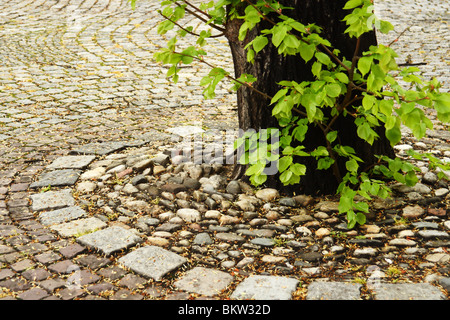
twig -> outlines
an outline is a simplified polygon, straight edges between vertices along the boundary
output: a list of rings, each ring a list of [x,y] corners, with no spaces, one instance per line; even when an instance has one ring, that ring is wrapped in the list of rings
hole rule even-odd
[[[185,12],[186,11],[198,19],[206,24],[207,24],[220,31],[223,33],[225,33],[226,29],[218,26],[218,25],[211,23],[206,19],[195,12],[187,8],[184,8]],[[176,2],[175,4],[180,7],[183,7],[178,3]]]
[[[411,28],[410,27],[409,25],[408,27],[403,30],[397,37],[397,38],[391,41],[388,45],[389,48],[393,43],[397,42],[402,35]]]
[[[181,29],[186,32],[190,34],[195,36],[200,37],[200,35],[194,32],[187,29],[175,21],[174,21],[168,17],[164,15],[161,11],[158,11],[159,14],[167,20],[173,23]],[[221,34],[213,35],[212,35],[207,38],[213,38],[220,37],[224,35],[223,33],[219,33]]]
[[[179,22],[174,21],[168,17],[163,14],[159,9],[158,12],[163,18],[164,18],[169,21],[173,23],[181,29],[186,32],[190,34],[195,36],[200,37],[200,35],[185,28],[178,23]]]
[[[191,7],[198,12],[203,14],[209,18],[210,19],[212,18],[207,12],[202,10],[199,8],[195,6],[189,2],[185,0],[181,0],[189,6]]]

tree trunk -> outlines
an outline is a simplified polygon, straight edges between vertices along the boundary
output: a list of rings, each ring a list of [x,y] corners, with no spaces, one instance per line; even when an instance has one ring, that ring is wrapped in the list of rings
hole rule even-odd
[[[244,48],[260,31],[272,27],[263,21],[256,28],[249,32],[245,40],[241,42],[237,39],[241,20],[236,19],[228,22],[226,35],[230,46],[234,64],[235,74],[237,78],[244,73],[252,74],[257,80],[252,87],[272,96],[280,89],[276,82],[287,80],[300,82],[313,80],[310,63],[306,64],[299,56],[281,56],[271,42],[255,57],[255,64],[248,63],[246,59],[246,52]],[[284,0],[282,4],[295,9],[282,11],[286,14],[304,24],[313,23],[323,28],[321,36],[330,41],[333,46],[341,51],[341,55],[345,56],[348,60],[352,59],[357,41],[348,37],[344,32],[346,26],[342,19],[350,12],[342,9],[347,0]],[[253,90],[243,86],[237,92],[239,128],[243,130],[253,129],[257,130],[269,127],[278,127],[278,122],[271,114],[272,108],[268,99]],[[338,130],[339,134],[340,144],[353,147],[356,151],[358,156],[364,160],[364,166],[369,166],[376,161],[375,155],[387,155],[392,157],[394,154],[389,142],[384,136],[383,132],[376,132],[381,136],[372,146],[358,138],[353,118],[340,116],[333,126],[333,130]],[[301,178],[300,184],[289,188],[282,188],[277,176],[268,177],[267,185],[295,193],[316,194],[334,194],[340,181],[334,176],[332,170],[316,170],[317,162],[311,157],[305,157],[300,160],[307,168],[306,175]],[[326,144],[323,132],[318,128],[311,126],[302,145],[306,147],[305,151],[313,151],[317,146]],[[374,32],[364,36],[361,42],[360,53],[368,50],[369,46],[378,44]],[[235,178],[242,176],[245,168],[237,164],[234,172]],[[337,162],[340,172],[345,172],[345,160]]]

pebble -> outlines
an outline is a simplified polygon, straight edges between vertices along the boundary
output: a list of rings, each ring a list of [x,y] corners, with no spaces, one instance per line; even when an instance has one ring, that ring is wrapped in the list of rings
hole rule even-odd
[[[315,233],[316,237],[321,238],[325,237],[326,236],[330,235],[331,231],[327,228],[319,228]]]
[[[241,192],[241,188],[239,182],[235,180],[233,180],[229,182],[226,188],[226,192],[231,194],[236,195],[240,193]]]
[[[410,219],[414,219],[418,218],[424,214],[425,210],[421,207],[418,205],[413,205],[415,206],[407,205],[403,210],[403,217]]]
[[[186,222],[196,222],[201,220],[201,215],[199,211],[195,209],[183,208],[184,209],[179,209],[176,213],[176,215],[183,219]]]
[[[389,245],[394,246],[398,246],[402,247],[407,246],[414,246],[418,243],[417,242],[412,240],[406,239],[394,239],[389,241]]]
[[[273,239],[263,238],[254,238],[256,239],[252,239],[250,242],[253,244],[265,247],[271,247],[275,245],[275,241]]]
[[[270,202],[273,201],[279,197],[279,193],[278,190],[270,188],[265,188],[267,189],[262,189],[257,191],[255,194],[256,197],[266,202]]]

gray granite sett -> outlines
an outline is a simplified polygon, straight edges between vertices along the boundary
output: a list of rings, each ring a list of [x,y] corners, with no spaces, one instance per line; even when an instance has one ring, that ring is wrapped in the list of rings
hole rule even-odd
[[[251,275],[238,285],[230,297],[234,299],[273,300],[290,300],[294,291],[296,290],[299,280],[293,278],[277,276]]]
[[[53,224],[66,222],[86,216],[87,214],[83,209],[78,206],[70,206],[70,207],[49,211],[44,212],[40,213],[39,218],[40,222],[44,225],[49,225]]]
[[[82,156],[66,156],[60,157],[56,159],[48,166],[47,165],[47,169],[84,169],[96,158],[94,155],[86,156],[80,155]]]
[[[91,218],[79,219],[64,223],[53,225],[49,228],[58,232],[59,235],[63,237],[70,237],[77,236],[81,234],[89,233],[107,226],[107,224],[99,219],[94,217],[89,217]]]
[[[218,270],[201,267],[196,267],[186,272],[186,273],[181,279],[177,280],[174,284],[179,289],[208,296],[213,296],[218,294],[222,291],[233,281],[234,277],[228,273]]]
[[[307,300],[361,300],[361,292],[360,292],[362,285],[355,283],[337,282],[319,281],[315,281],[308,285]]]
[[[72,195],[72,189],[65,189],[58,191],[49,191],[42,193],[34,194],[30,196],[32,202],[31,209],[34,211],[39,211],[57,209],[75,205],[75,201]]]
[[[68,169],[62,169],[44,173],[40,176],[38,181],[34,182],[30,185],[30,188],[37,188],[51,186],[70,186],[76,183],[80,175],[80,171],[76,170]]]
[[[188,261],[183,257],[174,253],[156,246],[146,246],[135,250],[119,259],[119,262],[133,271],[145,277],[152,278],[157,281],[161,280],[164,275],[178,268]]]
[[[132,231],[117,226],[113,226],[106,229],[94,232],[90,234],[84,235],[78,238],[77,241],[78,242],[89,247],[92,247],[102,252],[107,255],[110,255],[115,252],[121,250],[126,249],[142,241],[142,239]]]
[[[388,283],[380,283],[375,285],[372,289],[374,296],[375,300],[447,300],[443,293],[436,287],[428,283],[398,283],[394,284]]]

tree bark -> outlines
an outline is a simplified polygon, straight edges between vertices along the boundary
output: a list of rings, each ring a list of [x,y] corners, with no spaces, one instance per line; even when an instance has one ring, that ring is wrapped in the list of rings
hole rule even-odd
[[[279,55],[277,50],[270,42],[255,58],[255,64],[247,63],[245,46],[258,35],[260,31],[271,27],[267,22],[263,21],[249,33],[244,41],[238,41],[238,32],[242,20],[235,19],[228,22],[226,26],[226,35],[230,46],[234,64],[235,74],[237,78],[244,73],[253,74],[257,79],[253,87],[272,96],[281,88],[276,84],[282,80],[297,81],[297,82],[313,80],[310,63],[305,63],[299,56],[285,56]],[[356,40],[348,37],[343,31],[347,28],[342,19],[350,12],[342,9],[347,0],[284,0],[282,4],[295,9],[282,12],[304,24],[314,23],[322,28],[321,36],[330,41],[334,48],[339,49],[348,60],[352,59],[356,45]],[[239,128],[243,130],[273,127],[278,127],[278,122],[272,115],[272,108],[269,100],[260,94],[249,88],[242,86],[237,93]],[[392,157],[394,154],[389,142],[384,135],[384,130],[377,132],[380,136],[372,146],[358,138],[353,118],[340,116],[333,126],[333,130],[337,130],[341,145],[352,146],[356,151],[358,156],[364,161],[363,167],[372,165],[376,160],[375,155],[387,155]],[[299,160],[307,167],[306,175],[302,177],[299,185],[287,188],[283,188],[277,176],[269,176],[266,184],[290,193],[319,194],[330,194],[335,192],[340,182],[333,174],[332,170],[317,170],[317,162],[311,157],[305,157]],[[305,151],[313,151],[317,146],[327,144],[322,131],[318,127],[311,126],[302,145],[306,147]],[[377,44],[376,36],[373,32],[362,36],[360,48],[360,53],[368,50],[369,46]],[[241,177],[246,170],[242,165],[235,165],[234,178]],[[340,171],[345,172],[345,161],[340,160],[337,164]]]

